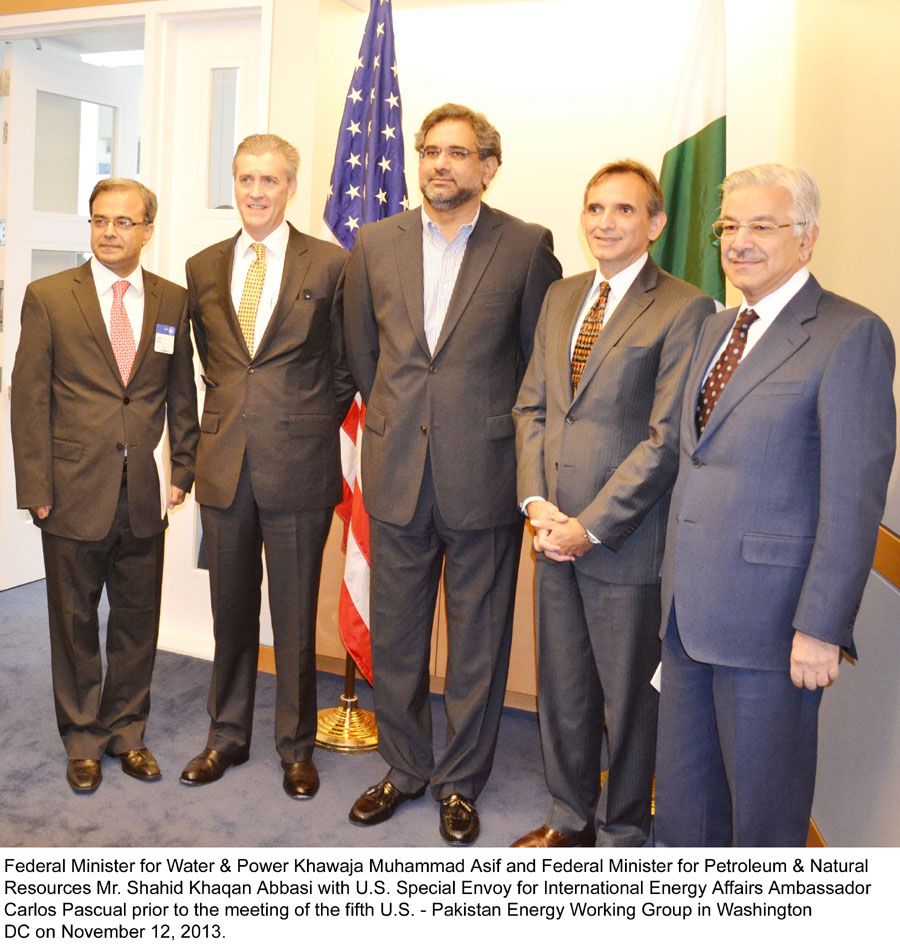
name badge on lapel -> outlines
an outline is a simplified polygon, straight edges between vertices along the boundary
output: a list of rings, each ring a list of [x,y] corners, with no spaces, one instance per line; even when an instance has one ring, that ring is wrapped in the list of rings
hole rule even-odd
[[[157,324],[156,329],[154,349],[155,352],[166,354],[173,354],[176,328],[174,326],[162,324]]]

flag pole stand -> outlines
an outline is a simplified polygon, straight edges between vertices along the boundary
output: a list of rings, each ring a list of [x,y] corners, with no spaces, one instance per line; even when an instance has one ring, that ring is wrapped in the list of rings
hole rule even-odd
[[[378,744],[378,732],[374,713],[358,707],[358,698],[355,693],[355,682],[356,666],[351,656],[347,653],[345,667],[345,677],[343,693],[338,707],[323,709],[318,712],[318,724],[316,740],[316,746],[332,751],[346,753],[366,752],[376,749]]]

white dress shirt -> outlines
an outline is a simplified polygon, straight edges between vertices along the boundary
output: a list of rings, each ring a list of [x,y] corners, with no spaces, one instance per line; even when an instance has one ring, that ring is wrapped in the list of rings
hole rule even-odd
[[[111,310],[114,297],[113,284],[124,279],[130,284],[123,297],[123,304],[133,333],[136,349],[140,338],[143,323],[144,291],[142,269],[139,265],[132,273],[125,277],[120,277],[97,260],[95,256],[90,261],[93,279],[107,333],[110,331]]]
[[[243,228],[235,245],[231,284],[231,292],[235,313],[238,312],[248,271],[257,256],[251,244],[262,243],[266,248],[266,273],[256,317],[254,336],[254,350],[249,353],[253,356],[265,332],[277,302],[280,291],[284,267],[285,257],[290,231],[285,220],[276,229],[262,240],[255,240]]]
[[[747,303],[746,298],[742,298],[736,319],[728,333],[713,356],[704,375],[704,382],[713,366],[724,351],[734,325],[746,309],[752,309],[759,317],[747,329],[747,339],[741,359],[745,358],[789,301],[802,289],[810,275],[807,267],[802,267],[777,289],[751,306]]]

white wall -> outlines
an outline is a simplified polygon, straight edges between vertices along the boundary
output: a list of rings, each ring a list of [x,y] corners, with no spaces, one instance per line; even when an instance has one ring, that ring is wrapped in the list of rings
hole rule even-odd
[[[581,245],[578,222],[584,184],[598,166],[616,157],[631,156],[659,170],[667,119],[700,0],[633,0],[626,4],[602,0],[538,0],[534,2],[453,5],[394,4],[394,20],[411,202],[418,193],[412,138],[424,115],[444,101],[457,101],[485,112],[503,136],[504,163],[486,199],[495,206],[551,228],[567,275],[587,268],[590,262]],[[761,0],[751,8],[727,2],[728,130],[729,165],[737,166],[757,160],[791,159],[793,150],[794,56],[793,4],[777,0]],[[318,70],[311,231],[318,233],[341,112],[366,17],[340,0],[321,0],[319,13]]]

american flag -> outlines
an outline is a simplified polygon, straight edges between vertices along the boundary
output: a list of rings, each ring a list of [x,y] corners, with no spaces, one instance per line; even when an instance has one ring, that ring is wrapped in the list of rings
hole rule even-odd
[[[409,208],[404,171],[404,151],[401,120],[401,109],[390,0],[371,0],[369,15],[346,100],[339,133],[324,219],[335,238],[347,249],[352,249],[359,226],[391,215]]]
[[[360,226],[408,209],[399,89],[390,0],[371,0],[370,10],[342,116],[324,220],[335,239],[350,251]],[[346,561],[339,606],[339,627],[343,643],[363,675],[372,684],[372,672],[369,627],[369,521],[363,505],[358,462],[358,444],[364,423],[365,409],[358,394],[342,425],[341,442],[345,497],[336,510],[345,522]]]

